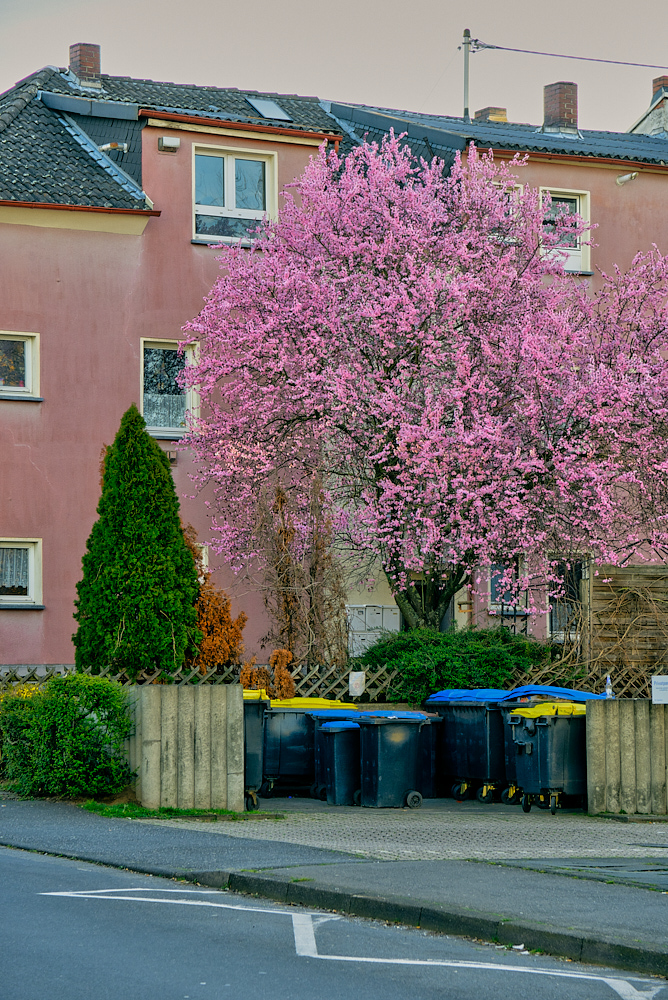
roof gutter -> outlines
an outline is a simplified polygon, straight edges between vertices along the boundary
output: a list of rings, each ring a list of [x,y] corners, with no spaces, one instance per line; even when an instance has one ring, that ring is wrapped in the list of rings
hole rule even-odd
[[[303,138],[305,135],[322,141],[337,142],[343,137],[335,132],[329,133],[311,131],[303,129],[292,129],[244,122],[244,123],[169,112],[140,108],[138,112],[138,117],[150,118],[212,127],[216,126],[243,131],[250,131],[262,133]]]
[[[111,207],[76,205],[52,203],[43,203],[9,200],[0,200],[0,207],[9,207],[43,209],[67,211],[77,211],[97,213],[129,215],[148,217],[146,216],[158,217],[162,214],[160,210],[130,209]]]
[[[511,159],[517,155],[539,160],[581,163],[586,160],[590,166],[602,165],[614,167],[636,166],[646,170],[652,170],[661,173],[668,172],[668,147],[667,151],[667,162],[604,157],[593,154],[562,153],[556,152],[527,150],[525,149],[511,150],[489,146],[485,143],[476,144],[479,149],[491,149],[495,156]],[[476,139],[468,138],[467,145],[474,143]]]

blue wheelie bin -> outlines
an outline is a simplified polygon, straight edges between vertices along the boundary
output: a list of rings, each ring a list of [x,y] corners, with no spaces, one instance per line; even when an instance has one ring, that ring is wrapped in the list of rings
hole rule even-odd
[[[420,778],[420,730],[430,722],[426,714],[415,712],[405,712],[374,711],[361,713],[358,721],[361,728],[360,748],[361,766],[361,783],[360,804],[365,807],[416,808],[422,804],[422,795],[419,790]]]
[[[439,713],[443,717],[442,757],[442,771],[454,779],[451,791],[454,798],[461,801],[475,793],[479,801],[485,803],[492,802],[495,789],[500,791],[506,787],[504,727],[499,699],[508,693],[493,689],[442,691],[428,698],[424,707]]]
[[[320,731],[322,742],[322,754],[324,758],[326,778],[326,800],[329,805],[354,805],[356,796],[360,789],[360,725],[354,721],[341,720],[324,722]]]
[[[307,713],[312,717],[314,725],[314,781],[310,789],[311,797],[323,800],[327,798],[326,781],[326,765],[323,742],[322,729],[325,724],[330,722],[347,721],[355,722],[359,717],[360,713],[357,709],[320,709]]]

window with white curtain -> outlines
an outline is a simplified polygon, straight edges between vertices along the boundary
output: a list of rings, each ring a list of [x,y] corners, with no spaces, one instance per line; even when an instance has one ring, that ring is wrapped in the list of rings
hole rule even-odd
[[[0,539],[0,606],[26,606],[41,604],[41,539]]]

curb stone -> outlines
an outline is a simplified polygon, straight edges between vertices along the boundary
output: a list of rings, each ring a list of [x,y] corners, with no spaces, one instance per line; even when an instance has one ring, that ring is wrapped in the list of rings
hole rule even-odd
[[[180,869],[167,869],[155,866],[128,866],[81,854],[56,853],[4,842],[0,845],[33,853],[66,858],[171,879],[184,880],[212,888],[255,896],[281,903],[334,911],[346,915],[397,923],[437,933],[480,939],[496,943],[511,945],[523,942],[528,949],[588,964],[601,965],[648,975],[668,976],[668,953],[640,946],[634,947],[609,940],[600,939],[477,913],[455,906],[430,906],[397,897],[351,893],[307,882],[298,882],[268,873],[217,870],[199,871]]]

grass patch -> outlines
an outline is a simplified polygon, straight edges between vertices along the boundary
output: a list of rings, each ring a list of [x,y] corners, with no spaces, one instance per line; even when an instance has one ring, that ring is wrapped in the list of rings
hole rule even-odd
[[[262,819],[273,820],[279,820],[284,818],[283,814],[255,812],[241,813],[223,809],[213,809],[205,810],[164,807],[156,809],[151,809],[132,802],[112,804],[89,800],[81,804],[82,808],[90,812],[109,818],[141,819],[145,818],[160,819],[198,819],[211,822],[220,821],[245,821]]]

